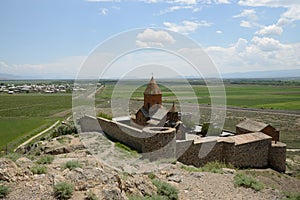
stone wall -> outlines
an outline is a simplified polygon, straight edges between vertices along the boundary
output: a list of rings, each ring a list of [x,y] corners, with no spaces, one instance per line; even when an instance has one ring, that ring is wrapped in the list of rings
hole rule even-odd
[[[162,127],[148,127],[143,129],[143,132],[139,129],[117,122],[109,120],[102,118],[97,118],[100,124],[102,129],[110,139],[123,143],[133,149],[134,149],[143,154],[144,157],[153,160],[157,159],[175,157],[176,149],[176,131],[174,128]]]
[[[88,116],[84,116],[78,120],[78,121],[79,126],[80,124],[81,132],[100,132],[101,130],[100,124],[99,123],[95,117]]]
[[[150,159],[148,160],[169,159],[175,159],[176,155],[176,129],[167,127],[147,127],[143,129],[143,133],[152,137],[145,137],[142,146],[143,157]]]
[[[272,144],[269,150],[269,166],[273,169],[280,172],[285,172],[286,168],[286,164],[285,166],[286,160],[286,144],[279,142],[272,142]]]
[[[245,168],[249,167],[258,168],[263,168],[268,166],[268,158],[269,150],[271,143],[271,138],[269,139],[259,140],[259,141],[241,144],[242,145],[237,145],[235,146],[233,163],[232,164],[237,167]]]
[[[232,164],[237,167],[245,168],[249,167],[260,168],[270,167],[278,171],[285,172],[286,145],[279,142],[272,142],[272,138],[260,132],[239,135],[223,138],[213,138],[209,139],[205,138],[197,141],[191,140],[176,140],[176,131],[174,128],[164,127],[149,127],[142,130],[117,122],[101,118],[90,118],[92,119],[82,118],[79,123],[83,125],[82,129],[87,130],[97,128],[97,123],[99,123],[106,135],[113,140],[121,142],[139,152],[143,153],[143,157],[152,160],[164,158],[173,158],[185,164],[200,167],[211,161],[219,161]],[[90,125],[92,126],[90,128],[86,127]],[[86,121],[86,125],[82,123]]]
[[[98,117],[97,119],[102,129],[107,136],[112,140],[121,142],[133,149],[137,150],[138,152],[142,152],[143,135],[142,131],[133,127],[117,122]]]
[[[221,161],[222,159],[222,144],[217,142],[218,141],[206,141],[208,142],[202,141],[204,142],[193,142],[188,148],[177,160],[181,162],[188,165],[193,165],[197,167],[200,167],[209,162],[216,161]]]

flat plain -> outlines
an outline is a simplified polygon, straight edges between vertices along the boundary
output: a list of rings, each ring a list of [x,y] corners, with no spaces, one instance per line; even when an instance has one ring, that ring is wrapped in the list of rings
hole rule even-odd
[[[281,140],[287,144],[289,148],[299,148],[300,144],[300,86],[291,84],[278,85],[274,84],[227,84],[225,86],[227,105],[226,117],[225,121],[224,128],[233,131],[237,123],[247,117],[256,120],[269,123],[281,131]],[[49,126],[59,119],[63,119],[71,112],[72,104],[72,94],[15,94],[11,95],[2,93],[0,96],[0,150],[5,148],[6,143],[11,150],[18,143],[35,134]],[[178,83],[165,83],[157,79],[163,94],[163,103],[166,107],[170,107],[173,102],[177,102],[179,97],[192,104],[199,104],[200,108],[200,119],[199,123],[209,121],[210,111],[211,96],[205,84],[192,82],[191,86]],[[98,112],[103,112],[111,115],[111,98],[116,82],[106,82],[105,86],[96,93],[95,104]],[[134,90],[130,98],[130,112],[133,113],[142,105],[143,95],[146,85],[143,85]],[[130,85],[123,85],[122,92],[114,94],[114,98],[127,98],[126,93],[130,92],[132,88]],[[166,87],[172,85],[172,89]]]
[[[0,149],[4,149],[7,143],[9,150],[16,146],[19,142],[41,131],[52,124],[59,119],[62,119],[66,113],[65,110],[70,110],[71,106],[71,94],[15,94],[11,95],[7,94],[0,94],[0,137],[1,135],[0,144]]]

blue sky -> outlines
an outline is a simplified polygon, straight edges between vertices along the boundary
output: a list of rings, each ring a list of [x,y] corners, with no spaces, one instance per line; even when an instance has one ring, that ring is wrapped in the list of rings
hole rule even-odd
[[[0,73],[47,78],[74,78],[79,69],[81,63],[98,44],[115,34],[132,29],[139,28],[156,27],[163,28],[183,34],[199,43],[203,49],[211,58],[222,73],[274,70],[300,69],[300,0],[169,0],[165,1],[157,0],[43,0],[1,0],[0,5]]]

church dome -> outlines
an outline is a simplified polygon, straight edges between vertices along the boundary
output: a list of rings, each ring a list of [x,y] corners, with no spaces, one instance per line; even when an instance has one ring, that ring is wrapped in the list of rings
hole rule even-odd
[[[159,87],[153,77],[152,77],[150,81],[147,86],[147,87],[144,92],[144,94],[151,94],[149,95],[157,94],[161,94],[161,91]]]

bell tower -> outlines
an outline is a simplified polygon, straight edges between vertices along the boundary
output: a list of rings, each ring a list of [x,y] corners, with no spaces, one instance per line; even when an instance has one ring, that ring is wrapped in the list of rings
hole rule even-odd
[[[151,108],[156,110],[157,108],[161,107],[162,103],[162,94],[160,89],[153,77],[153,75],[150,81],[147,86],[147,87],[144,92],[144,109],[148,111],[149,112]]]

